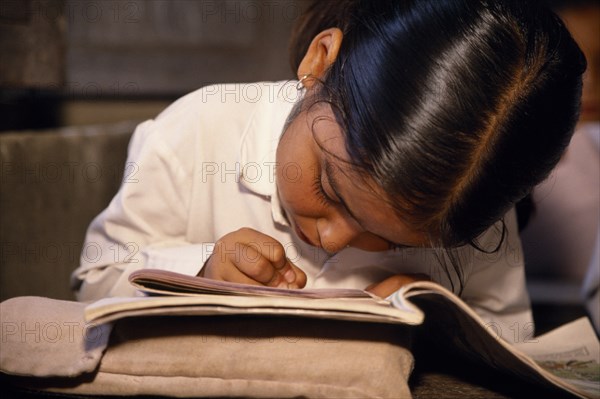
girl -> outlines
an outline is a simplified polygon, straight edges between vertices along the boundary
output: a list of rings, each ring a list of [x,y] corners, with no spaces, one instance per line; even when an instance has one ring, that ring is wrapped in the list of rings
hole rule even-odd
[[[577,116],[585,59],[558,18],[530,2],[454,0],[316,2],[295,43],[304,54],[297,64],[298,82],[210,86],[183,97],[155,119],[139,125],[131,141],[125,182],[109,207],[93,221],[88,231],[80,265],[72,277],[81,301],[108,296],[135,294],[126,277],[137,268],[161,268],[215,279],[270,286],[367,288],[378,295],[386,297],[408,281],[426,276],[458,292],[505,339],[515,342],[532,333],[531,314],[524,283],[522,257],[513,206],[550,172],[569,141]]]

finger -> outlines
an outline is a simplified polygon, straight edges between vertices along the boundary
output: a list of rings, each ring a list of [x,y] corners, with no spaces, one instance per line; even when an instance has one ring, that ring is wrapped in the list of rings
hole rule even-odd
[[[231,282],[252,285],[259,286],[263,286],[263,284],[249,277],[235,267],[231,267],[222,273],[221,280]]]
[[[295,279],[293,283],[291,283],[295,286],[291,288],[303,288],[306,286],[307,280],[307,276],[305,272],[303,270],[289,262],[291,269],[294,273],[295,275]]]
[[[251,279],[239,270],[233,262],[217,262],[216,257],[210,256],[199,275],[201,277],[223,281],[254,285],[263,285],[260,283]]]
[[[272,279],[267,285],[274,287],[295,289],[299,288],[303,288],[306,284],[307,278],[305,273],[299,268],[289,261],[289,259],[286,259],[286,263],[284,267],[276,271],[276,272]]]
[[[260,283],[265,285],[276,280],[279,274],[269,259],[263,255],[259,248],[253,245],[241,245],[239,255],[234,261],[237,268],[248,277]]]
[[[254,247],[266,258],[270,261],[273,267],[280,269],[286,265],[287,257],[286,259],[285,249],[281,243],[272,237],[252,229],[244,228],[237,231],[238,236],[237,240],[243,244]]]

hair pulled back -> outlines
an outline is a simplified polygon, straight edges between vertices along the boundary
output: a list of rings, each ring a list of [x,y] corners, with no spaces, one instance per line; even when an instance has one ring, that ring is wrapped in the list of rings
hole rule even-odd
[[[292,66],[297,68],[312,38],[325,28],[338,27],[344,34],[339,54],[317,87],[316,101],[329,101],[346,138],[346,148],[358,171],[365,173],[387,192],[400,218],[428,235],[433,246],[450,247],[471,243],[548,175],[569,143],[578,115],[581,92],[581,76],[585,68],[585,58],[559,18],[535,1],[509,0],[413,0],[393,1],[349,0],[315,2],[298,24],[292,47]]]

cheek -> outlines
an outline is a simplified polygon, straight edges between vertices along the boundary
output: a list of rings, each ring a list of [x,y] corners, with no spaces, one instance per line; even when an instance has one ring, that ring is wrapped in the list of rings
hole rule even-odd
[[[389,242],[378,236],[368,232],[365,232],[360,234],[355,238],[351,241],[350,246],[366,251],[373,252],[377,252],[389,250],[390,246]]]
[[[278,164],[277,175],[277,185],[279,192],[280,198],[283,204],[288,210],[292,210],[296,213],[300,213],[304,214],[313,210],[315,201],[313,190],[311,175],[310,171],[306,171],[302,164],[295,162]]]
[[[293,149],[295,143],[286,136],[281,139],[277,149],[276,160],[276,182],[279,190],[286,194],[286,197],[297,193],[297,182],[302,176],[302,167],[299,162],[298,158]]]
[[[312,194],[312,187],[315,170],[315,155],[311,150],[309,145],[295,132],[289,132],[293,134],[284,134],[277,148],[276,161],[276,181],[280,196],[287,203],[301,205],[302,201]]]

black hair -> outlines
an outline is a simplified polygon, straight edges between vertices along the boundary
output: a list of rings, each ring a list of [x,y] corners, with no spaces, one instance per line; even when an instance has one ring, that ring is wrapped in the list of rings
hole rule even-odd
[[[346,149],[355,164],[355,169],[384,189],[401,219],[428,236],[431,247],[451,248],[471,243],[477,249],[477,237],[497,222],[551,172],[569,143],[578,117],[585,58],[559,18],[540,2],[529,0],[348,0],[332,2],[317,0],[300,20],[292,44],[291,66],[296,70],[314,35],[327,28],[338,27],[344,34],[338,56],[314,90],[311,98],[329,103],[345,135]],[[460,269],[449,250],[450,259],[462,282]]]

